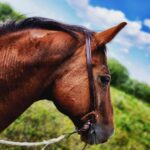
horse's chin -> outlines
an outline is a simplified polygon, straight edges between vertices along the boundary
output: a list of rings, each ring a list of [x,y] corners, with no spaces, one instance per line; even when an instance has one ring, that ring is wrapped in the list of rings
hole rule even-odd
[[[80,132],[79,133],[81,136],[81,140],[88,144],[92,145],[95,144],[102,144],[108,141],[109,137],[111,137],[112,133],[113,135],[113,130],[109,131],[110,130],[107,130],[99,125],[95,124],[93,124],[88,127],[90,128],[87,128],[87,129]]]
[[[84,134],[81,134],[81,140],[86,143],[91,145],[98,144],[102,144],[106,142],[107,142],[108,139],[105,139],[97,137],[97,135],[96,134],[92,134],[88,135],[90,134],[88,133]]]

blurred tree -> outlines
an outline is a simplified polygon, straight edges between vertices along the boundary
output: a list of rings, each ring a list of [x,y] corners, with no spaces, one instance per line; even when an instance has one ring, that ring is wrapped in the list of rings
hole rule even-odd
[[[150,86],[144,83],[142,83],[138,81],[131,79],[129,76],[128,70],[121,64],[116,60],[114,59],[109,59],[108,62],[108,64],[112,78],[111,79],[111,84],[116,87],[126,92],[127,93],[131,94],[139,98],[140,98],[145,101],[150,102]]]
[[[108,62],[108,64],[110,71],[112,77],[111,82],[112,85],[118,86],[126,82],[129,78],[129,74],[127,69],[121,64],[116,60],[114,59],[109,59]]]
[[[128,80],[123,84],[119,87],[121,89],[127,93],[131,94],[135,96],[144,100],[145,101],[150,102],[150,86],[145,83],[142,83],[138,81],[131,79]]]
[[[0,21],[4,22],[4,21],[12,19],[10,20],[19,20],[25,18],[25,16],[13,10],[10,5],[9,5],[5,3],[0,3]]]

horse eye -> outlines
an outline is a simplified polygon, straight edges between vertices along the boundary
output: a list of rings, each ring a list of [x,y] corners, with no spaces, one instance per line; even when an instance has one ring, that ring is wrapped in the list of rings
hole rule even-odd
[[[110,82],[111,78],[109,75],[104,75],[106,76],[99,76],[98,79],[101,83],[102,85],[106,85]]]

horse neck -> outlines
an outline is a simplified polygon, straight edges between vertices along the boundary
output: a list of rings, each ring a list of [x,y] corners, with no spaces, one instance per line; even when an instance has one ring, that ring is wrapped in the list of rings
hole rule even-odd
[[[51,31],[35,29],[28,30],[17,32],[18,33],[7,34],[7,36],[0,37],[0,69],[0,130],[1,131],[4,129],[12,122],[23,112],[35,101],[40,99],[42,94],[43,97],[46,88],[47,90],[50,86],[54,76],[54,71],[55,73],[57,69],[73,52],[73,50],[76,46],[76,40],[66,33],[62,32]],[[41,98],[47,98],[46,96]]]

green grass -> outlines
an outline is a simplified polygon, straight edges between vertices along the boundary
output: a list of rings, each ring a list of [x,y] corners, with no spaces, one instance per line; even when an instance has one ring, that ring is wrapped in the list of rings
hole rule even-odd
[[[150,150],[150,117],[149,112],[150,114],[149,104],[144,103],[136,98],[114,88],[111,88],[111,93],[113,101],[114,112],[115,124],[115,134],[106,144],[94,146],[88,146],[87,150]],[[64,133],[70,132],[74,130],[74,127],[71,121],[67,117],[62,114],[58,112],[52,103],[48,101],[40,101],[32,105],[32,106],[18,119],[8,128],[0,135],[0,139],[7,139],[15,141],[39,141],[46,140],[51,138],[56,137]],[[66,140],[60,142],[57,146],[57,150],[80,150],[83,146],[84,143],[81,142],[79,137],[77,134]],[[42,147],[32,148],[24,148],[5,146],[0,145],[0,150],[40,150]],[[56,145],[53,145],[47,148],[48,149],[52,150],[56,149]]]

